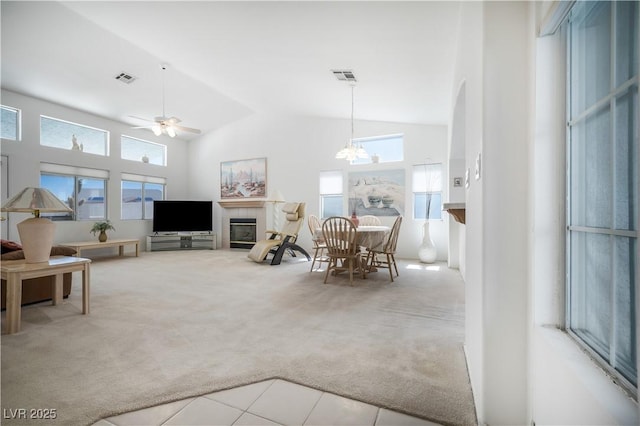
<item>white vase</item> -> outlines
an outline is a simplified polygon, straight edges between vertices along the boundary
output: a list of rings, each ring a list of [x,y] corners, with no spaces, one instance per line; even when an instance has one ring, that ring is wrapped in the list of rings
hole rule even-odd
[[[422,243],[419,248],[418,252],[419,260],[423,263],[432,263],[436,261],[437,255],[437,251],[434,243],[430,236],[430,231],[429,229],[430,225],[428,219],[423,226],[423,239]]]

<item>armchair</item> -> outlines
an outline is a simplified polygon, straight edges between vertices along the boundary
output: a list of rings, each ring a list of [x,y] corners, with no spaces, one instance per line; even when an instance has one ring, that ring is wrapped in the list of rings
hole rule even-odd
[[[285,203],[281,211],[286,212],[285,222],[281,231],[268,230],[266,239],[257,242],[252,248],[248,255],[249,258],[256,262],[260,263],[264,261],[270,253],[272,254],[271,265],[276,265],[280,264],[284,253],[287,252],[292,256],[296,258],[295,251],[301,252],[308,260],[312,260],[310,256],[303,248],[296,244],[297,237],[304,220],[305,208],[305,203]]]

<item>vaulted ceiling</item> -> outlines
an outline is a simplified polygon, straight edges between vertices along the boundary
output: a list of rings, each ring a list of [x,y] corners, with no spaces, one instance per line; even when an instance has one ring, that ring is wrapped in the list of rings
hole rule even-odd
[[[2,18],[1,88],[40,98],[133,125],[145,124],[131,116],[151,118],[161,115],[163,106],[162,90],[164,78],[166,115],[181,117],[184,125],[210,131],[254,113],[269,112],[314,116],[348,118],[351,113],[351,92],[349,84],[336,80],[331,69],[352,69],[358,80],[355,91],[355,119],[428,124],[446,124],[450,113],[459,3],[451,1],[379,2],[375,1],[337,2],[289,1],[226,2],[216,1],[20,2],[2,1],[0,5]],[[123,71],[137,78],[127,85],[114,78]],[[160,64],[168,64],[167,70],[162,72]]]

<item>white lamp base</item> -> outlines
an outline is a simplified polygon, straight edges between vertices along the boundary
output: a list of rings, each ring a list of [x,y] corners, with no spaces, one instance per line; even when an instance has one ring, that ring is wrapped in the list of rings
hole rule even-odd
[[[33,217],[25,220],[17,224],[17,227],[25,257],[27,263],[32,263],[47,262],[49,259],[55,231],[55,224],[50,220],[46,218],[37,218]]]

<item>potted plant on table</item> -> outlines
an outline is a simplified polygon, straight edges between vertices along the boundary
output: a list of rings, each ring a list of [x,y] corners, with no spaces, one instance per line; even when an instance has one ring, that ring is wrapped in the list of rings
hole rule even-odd
[[[98,238],[100,242],[107,242],[107,236],[106,231],[111,230],[116,230],[112,223],[108,220],[104,221],[94,223],[92,229],[89,231],[95,235],[99,231],[99,238]]]

